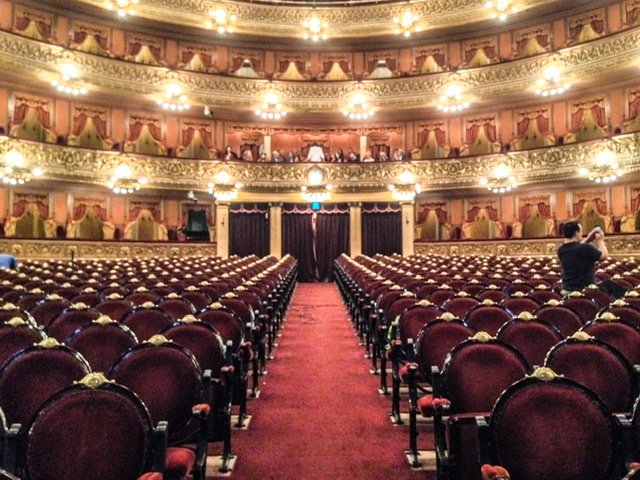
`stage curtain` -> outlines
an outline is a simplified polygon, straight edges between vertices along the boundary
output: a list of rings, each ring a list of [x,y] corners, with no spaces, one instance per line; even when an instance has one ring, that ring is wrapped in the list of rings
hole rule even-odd
[[[268,205],[264,204],[235,204],[230,210],[229,227],[230,255],[237,255],[242,257],[254,254],[260,257],[266,256],[270,254],[270,237],[268,211],[269,213]]]
[[[333,265],[335,260],[343,253],[349,254],[349,213],[319,213],[316,217],[316,226],[315,231],[317,268],[318,272],[318,279],[321,281],[333,281]]]
[[[297,213],[287,212],[286,208],[283,208],[282,223],[282,251],[283,255],[290,254],[298,260],[299,272],[299,279],[303,282],[313,282],[317,280],[317,266],[314,248],[314,233],[313,228],[312,215],[305,213],[301,214]]]
[[[400,206],[394,208],[393,204],[388,204],[386,207],[380,208],[380,204],[363,204],[362,213],[362,254],[372,256],[376,254],[390,255],[394,253],[402,253],[402,218]]]

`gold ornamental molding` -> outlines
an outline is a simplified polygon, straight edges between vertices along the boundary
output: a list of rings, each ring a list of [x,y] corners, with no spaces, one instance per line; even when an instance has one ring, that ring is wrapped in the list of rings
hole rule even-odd
[[[556,251],[562,242],[560,238],[545,238],[540,239],[508,239],[451,241],[431,242],[415,242],[414,247],[415,254],[432,255],[447,255],[496,256],[502,257],[507,256],[556,256]],[[640,255],[640,235],[635,234],[607,235],[606,239],[609,250],[617,257],[621,257],[633,255]]]
[[[457,81],[484,102],[518,98],[523,100],[534,98],[531,88],[551,59],[566,64],[566,75],[579,79],[579,87],[594,87],[602,79],[607,80],[618,71],[637,66],[640,55],[640,27],[635,27],[603,38],[538,56],[469,69],[457,70]],[[3,30],[0,34],[0,70],[12,74],[7,78],[16,78],[20,72],[29,72],[29,80],[35,77],[47,83],[61,58],[71,58],[83,72],[83,79],[92,90],[98,90],[119,99],[131,94],[153,101],[160,85],[165,81],[170,70],[165,67],[155,67],[68,50],[62,47],[32,40]],[[193,72],[181,70],[172,74],[188,91],[193,104],[238,110],[253,110],[255,100],[262,92],[267,81]],[[359,87],[373,98],[375,108],[396,110],[432,107],[450,79],[449,72],[378,80],[365,80]],[[274,81],[272,86],[286,99],[289,110],[310,113],[338,112],[343,105],[345,96],[355,89],[356,82],[331,82],[327,81],[301,82]]]
[[[0,238],[0,247],[3,251],[14,255],[21,259],[43,259],[50,260],[59,259],[63,260],[72,258],[81,259],[91,259],[102,258],[106,259],[129,258],[183,257],[190,256],[217,256],[217,248],[216,243],[196,243],[145,242],[111,241],[54,240],[52,239],[42,240],[11,238]]]
[[[235,32],[247,35],[255,35],[277,37],[302,37],[302,22],[309,17],[312,7],[285,5],[278,6],[276,2],[261,5],[247,2],[222,2],[217,5],[223,5],[229,15],[235,15],[238,19],[234,26]],[[401,16],[408,5],[403,2],[382,5],[348,6],[317,7],[315,10],[321,18],[329,24],[328,32],[331,38],[353,38],[370,36],[389,35],[394,33],[394,25],[391,20],[395,16]],[[425,0],[410,3],[413,14],[419,16],[418,27],[430,30],[466,25],[491,19],[490,13],[485,7],[486,0]],[[204,23],[214,2],[207,0],[146,0],[136,6],[136,16],[149,20],[182,25],[189,28],[198,27],[204,28]],[[519,0],[520,11],[556,3],[556,0]],[[104,8],[105,0],[78,0],[78,2],[100,8]]]
[[[321,164],[327,182],[332,184],[337,192],[364,193],[385,187],[409,171],[425,192],[477,188],[479,178],[500,164],[506,164],[522,185],[560,182],[576,178],[578,168],[589,162],[605,147],[615,153],[622,169],[628,173],[640,171],[640,131],[602,140],[518,152],[449,159],[403,162],[343,164]],[[308,183],[308,170],[312,164],[251,163],[159,157],[94,150],[26,141],[0,135],[0,155],[13,150],[20,152],[30,163],[40,166],[45,172],[43,180],[72,182],[105,186],[115,167],[124,161],[139,175],[150,179],[149,188],[164,190],[207,190],[207,183],[224,171],[235,181],[242,182],[246,191],[285,193],[296,190]]]

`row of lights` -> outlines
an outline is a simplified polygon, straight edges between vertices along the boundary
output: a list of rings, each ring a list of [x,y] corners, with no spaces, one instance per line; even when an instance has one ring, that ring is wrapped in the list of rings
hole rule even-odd
[[[10,151],[4,154],[0,173],[3,183],[11,186],[24,184],[43,175],[43,170],[39,167],[28,168],[21,152]],[[594,163],[591,167],[586,166],[579,169],[578,174],[596,183],[611,183],[624,174],[614,153],[609,150],[603,150],[596,155]],[[318,166],[311,166],[307,173],[308,186],[301,187],[301,195],[306,202],[326,202],[330,198],[333,187],[325,182],[325,171]],[[122,162],[115,169],[107,185],[115,194],[132,194],[149,183],[146,177],[136,178],[130,166]],[[493,193],[499,194],[507,193],[517,187],[517,180],[508,166],[503,162],[495,167],[490,176],[480,178],[479,184]],[[220,171],[215,178],[215,182],[208,183],[209,193],[220,201],[231,201],[237,198],[239,190],[244,186],[238,182],[233,183],[230,175],[225,171]],[[415,177],[408,170],[398,176],[398,183],[387,185],[395,200],[402,201],[412,200],[421,190],[421,186],[415,182]]]
[[[238,17],[234,14],[229,14],[221,5],[208,11],[209,18],[205,21],[205,28],[215,30],[220,34],[234,33],[234,24]],[[316,42],[329,39],[328,31],[329,27],[328,22],[320,17],[314,7],[311,16],[302,22],[304,39]],[[411,8],[407,8],[399,15],[393,16],[394,32],[407,38],[415,32],[420,32],[422,28],[418,24],[420,17]],[[511,0],[489,0],[484,7],[489,11],[490,17],[505,21],[509,14],[516,13],[518,9]],[[139,4],[139,0],[105,0],[105,8],[116,12],[119,17],[123,18],[136,13],[135,7]]]

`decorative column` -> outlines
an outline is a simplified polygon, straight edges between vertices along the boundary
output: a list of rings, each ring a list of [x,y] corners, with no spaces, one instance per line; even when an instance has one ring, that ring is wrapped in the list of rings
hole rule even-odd
[[[216,233],[217,255],[223,258],[229,258],[229,224],[230,202],[215,202],[216,214]]]
[[[270,203],[269,219],[270,221],[269,225],[270,231],[270,255],[271,255],[277,258],[282,258],[282,203]]]
[[[264,152],[266,155],[268,160],[271,160],[272,156],[272,145],[271,141],[272,139],[271,135],[264,135],[263,138],[263,144]]]
[[[350,256],[353,257],[360,255],[362,252],[362,208],[361,203],[357,202],[349,204],[350,213],[349,211],[350,239]]]
[[[401,202],[402,230],[402,255],[405,257],[412,255],[414,252],[415,220],[414,215],[414,201],[409,202]]]
[[[366,155],[368,144],[368,139],[367,135],[360,135],[360,147],[359,152],[361,160]]]

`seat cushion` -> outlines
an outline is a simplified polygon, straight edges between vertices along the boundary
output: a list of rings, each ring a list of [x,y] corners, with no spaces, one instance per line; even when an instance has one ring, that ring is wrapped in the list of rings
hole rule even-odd
[[[169,447],[166,452],[165,469],[169,472],[174,473],[174,472],[179,474],[180,478],[186,477],[193,468],[196,460],[196,456],[195,452],[187,448]]]

